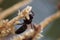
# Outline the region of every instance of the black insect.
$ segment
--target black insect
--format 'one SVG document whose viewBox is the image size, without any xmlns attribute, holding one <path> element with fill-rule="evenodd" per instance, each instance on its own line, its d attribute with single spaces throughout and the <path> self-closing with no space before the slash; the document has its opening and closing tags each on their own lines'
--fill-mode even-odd
<svg viewBox="0 0 60 40">
<path fill-rule="evenodd" d="M 27 25 L 31 24 L 33 19 L 34 14 L 32 10 L 31 12 L 33 14 L 29 14 L 30 19 L 29 20 L 26 18 L 22 20 L 25 22 L 23 22 L 21 27 L 14 32 L 17 34 L 19 34 L 23 32 L 27 29 Z M 19 23 L 18 25 L 20 25 Z"/>
</svg>

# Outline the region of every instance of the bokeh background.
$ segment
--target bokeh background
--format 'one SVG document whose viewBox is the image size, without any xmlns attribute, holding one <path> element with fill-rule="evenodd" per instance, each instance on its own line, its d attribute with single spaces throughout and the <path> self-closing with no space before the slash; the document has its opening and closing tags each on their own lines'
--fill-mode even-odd
<svg viewBox="0 0 60 40">
<path fill-rule="evenodd" d="M 56 9 L 58 2 L 60 2 L 60 0 L 34 0 L 29 4 L 28 5 L 32 6 L 33 9 L 32 9 L 35 14 L 33 21 L 33 23 L 39 23 L 45 19 L 47 17 L 53 14 L 57 11 L 57 7 Z M 60 37 L 60 18 L 58 19 L 57 19 L 51 23 L 44 29 L 42 34 L 45 36 L 40 39 L 41 40 L 58 40 Z M 3 1 L 0 0 L 0 11 L 2 11 L 10 7 L 20 1 L 24 1 L 22 0 L 1 0 Z M 10 19 L 16 16 L 17 12 L 18 11 L 14 12 L 16 14 L 12 14 L 15 16 L 10 15 L 9 17 L 6 17 Z M 25 7 L 26 7 L 26 6 L 25 5 Z M 21 8 L 20 7 L 20 9 L 21 9 Z"/>
</svg>

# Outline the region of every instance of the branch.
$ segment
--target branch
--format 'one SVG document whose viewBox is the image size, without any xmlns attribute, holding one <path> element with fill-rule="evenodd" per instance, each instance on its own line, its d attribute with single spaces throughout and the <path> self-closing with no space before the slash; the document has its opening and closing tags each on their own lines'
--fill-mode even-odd
<svg viewBox="0 0 60 40">
<path fill-rule="evenodd" d="M 31 2 L 31 0 L 23 0 L 23 1 L 16 4 L 11 7 L 0 13 L 0 20 L 5 18 L 9 15 L 13 13 L 13 12 L 17 10 L 23 6 L 24 6 Z"/>
<path fill-rule="evenodd" d="M 57 7 L 58 8 L 58 11 L 52 15 L 44 19 L 43 21 L 38 24 L 37 29 L 39 29 L 39 30 L 37 30 L 38 32 L 35 32 L 36 33 L 35 36 L 33 37 L 33 40 L 35 40 L 35 39 L 39 39 L 39 37 L 37 37 L 39 33 L 46 27 L 47 27 L 48 24 L 50 24 L 52 22 L 57 19 L 60 18 L 60 4 Z M 39 25 L 41 25 L 39 26 Z M 39 27 L 40 27 L 40 28 Z M 41 37 L 41 36 L 40 37 Z"/>
<path fill-rule="evenodd" d="M 40 24 L 43 30 L 48 24 L 52 22 L 58 18 L 60 18 L 60 10 L 58 11 L 54 14 L 46 18 L 41 22 L 40 22 L 39 26 Z"/>
<path fill-rule="evenodd" d="M 41 22 L 39 23 L 37 27 L 37 31 L 35 31 L 35 35 L 34 35 L 32 40 L 39 39 L 40 39 L 41 35 L 39 35 L 42 30 L 46 27 L 47 27 L 47 25 L 55 20 L 60 17 L 60 11 L 57 11 L 56 13 L 46 18 Z M 39 25 L 40 25 L 40 26 L 39 27 Z M 42 36 L 43 36 L 43 35 L 42 34 Z"/>
</svg>

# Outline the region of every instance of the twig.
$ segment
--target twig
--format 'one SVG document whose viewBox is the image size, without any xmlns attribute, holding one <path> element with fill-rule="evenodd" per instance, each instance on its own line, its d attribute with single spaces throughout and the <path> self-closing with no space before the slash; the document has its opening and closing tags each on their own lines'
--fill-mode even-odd
<svg viewBox="0 0 60 40">
<path fill-rule="evenodd" d="M 11 14 L 15 11 L 22 7 L 23 6 L 24 6 L 31 2 L 31 0 L 23 0 L 23 1 L 16 4 L 2 12 L 1 12 L 0 16 L 0 20 L 7 17 L 7 16 Z"/>
<path fill-rule="evenodd" d="M 41 22 L 39 23 L 41 24 L 37 24 L 41 26 L 36 27 L 40 30 L 36 30 L 39 31 L 34 33 L 36 33 L 32 40 L 34 40 L 38 39 L 37 35 L 46 27 L 47 27 L 48 24 L 52 22 L 58 18 L 60 18 L 60 10 L 58 11 L 54 14 L 46 18 Z M 39 27 L 40 27 L 41 28 L 39 28 Z"/>
<path fill-rule="evenodd" d="M 60 18 L 60 10 L 58 11 L 54 14 L 46 18 L 41 22 L 40 23 L 39 25 L 41 25 L 42 29 L 46 27 L 48 24 L 52 22 L 58 18 Z"/>
</svg>

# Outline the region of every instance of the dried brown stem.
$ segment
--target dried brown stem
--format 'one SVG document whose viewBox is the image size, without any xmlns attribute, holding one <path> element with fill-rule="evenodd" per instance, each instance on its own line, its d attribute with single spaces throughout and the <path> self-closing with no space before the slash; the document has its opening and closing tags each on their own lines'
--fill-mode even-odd
<svg viewBox="0 0 60 40">
<path fill-rule="evenodd" d="M 11 14 L 15 11 L 22 7 L 23 6 L 24 6 L 31 2 L 31 0 L 23 0 L 23 1 L 16 4 L 2 12 L 1 12 L 0 16 L 0 20 L 7 17 L 7 16 Z"/>
<path fill-rule="evenodd" d="M 44 18 L 46 19 L 39 23 L 41 24 L 38 24 L 37 29 L 38 30 L 34 32 L 36 33 L 34 33 L 35 35 L 34 34 L 33 39 L 31 40 L 35 40 L 38 39 L 37 35 L 46 27 L 47 27 L 48 24 L 52 22 L 58 18 L 60 18 L 60 11 L 57 11 L 56 13 L 46 18 Z M 40 26 L 39 27 L 39 25 L 40 25 Z"/>
<path fill-rule="evenodd" d="M 41 25 L 42 29 L 46 27 L 48 24 L 52 22 L 58 18 L 60 18 L 60 10 L 58 11 L 54 14 L 46 18 L 41 22 L 40 23 L 39 25 Z"/>
</svg>

